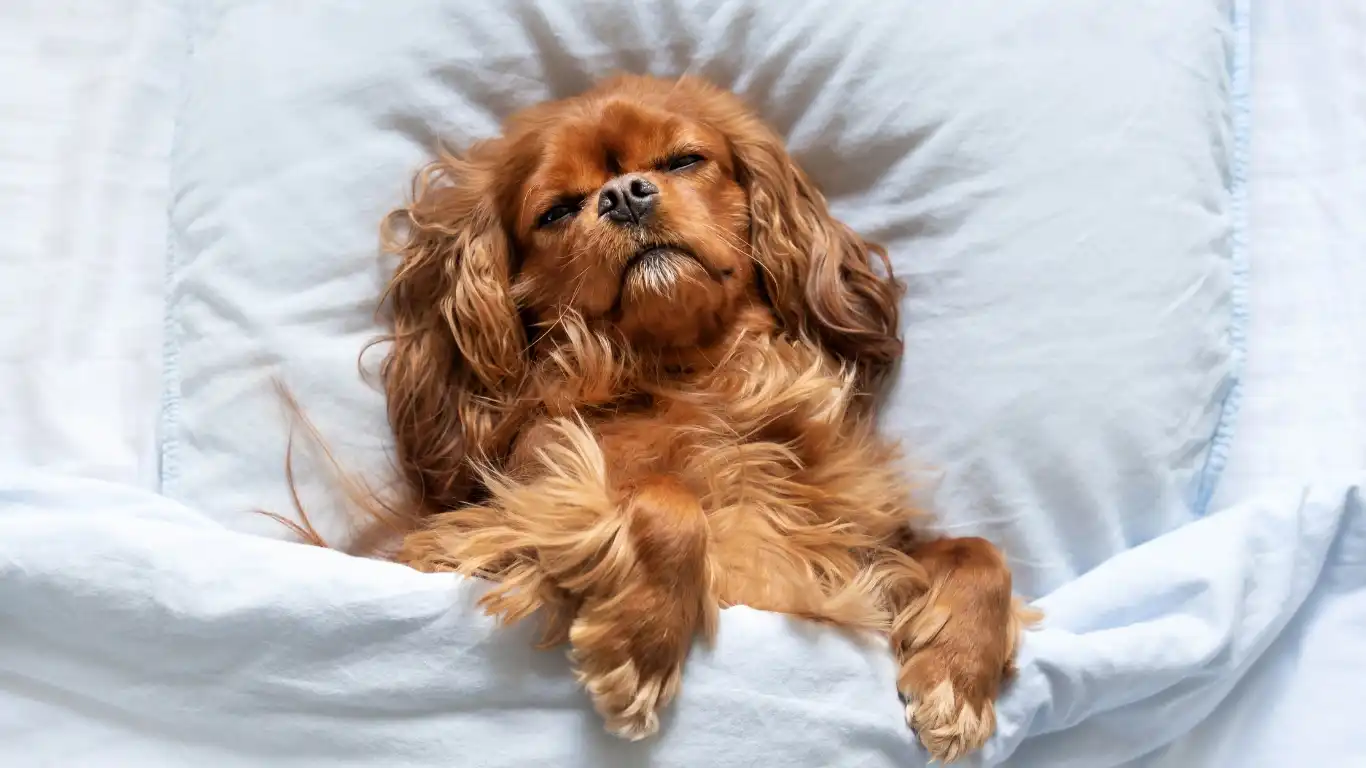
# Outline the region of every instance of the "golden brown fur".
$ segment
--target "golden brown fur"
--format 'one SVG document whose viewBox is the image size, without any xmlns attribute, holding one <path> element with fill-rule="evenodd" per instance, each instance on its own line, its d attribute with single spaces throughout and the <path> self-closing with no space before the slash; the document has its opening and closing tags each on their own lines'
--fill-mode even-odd
<svg viewBox="0 0 1366 768">
<path fill-rule="evenodd" d="M 456 570 L 500 582 L 483 604 L 508 623 L 543 611 L 546 644 L 569 643 L 578 675 L 612 731 L 636 739 L 658 728 L 657 711 L 675 695 L 692 640 L 714 634 L 719 608 L 740 604 L 888 634 L 899 660 L 908 718 L 934 757 L 950 760 L 983 743 L 994 727 L 993 699 L 1012 662 L 1022 613 L 1012 602 L 1009 571 L 985 540 L 922 537 L 892 446 L 876 437 L 870 420 L 874 393 L 901 350 L 896 334 L 899 290 L 883 252 L 831 217 L 824 200 L 770 131 L 732 96 L 698 81 L 625 77 L 576 98 L 540 105 L 510 118 L 501 137 L 477 144 L 460 158 L 444 155 L 417 177 L 411 206 L 398 214 L 390 242 L 402 260 L 388 292 L 394 342 L 383 370 L 400 467 L 411 493 L 398 512 L 421 522 L 403 541 L 399 558 L 421 570 Z"/>
</svg>

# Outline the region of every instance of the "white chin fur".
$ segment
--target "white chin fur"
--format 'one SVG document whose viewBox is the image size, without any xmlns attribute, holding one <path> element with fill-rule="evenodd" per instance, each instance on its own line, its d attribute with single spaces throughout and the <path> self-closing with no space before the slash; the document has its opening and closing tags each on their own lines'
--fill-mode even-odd
<svg viewBox="0 0 1366 768">
<path fill-rule="evenodd" d="M 662 296 L 670 294 L 680 281 L 697 279 L 691 272 L 699 267 L 687 256 L 677 253 L 668 252 L 651 255 L 632 268 L 627 280 L 627 290 L 638 295 L 655 295 Z"/>
</svg>

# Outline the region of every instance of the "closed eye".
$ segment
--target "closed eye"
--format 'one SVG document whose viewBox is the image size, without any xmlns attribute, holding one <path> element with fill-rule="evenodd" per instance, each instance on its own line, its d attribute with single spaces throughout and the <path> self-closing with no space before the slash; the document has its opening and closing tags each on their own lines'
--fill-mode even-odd
<svg viewBox="0 0 1366 768">
<path fill-rule="evenodd" d="M 661 164 L 662 169 L 670 172 L 679 171 L 699 164 L 705 162 L 705 158 L 697 154 L 685 154 L 671 157 Z"/>
<path fill-rule="evenodd" d="M 583 206 L 583 198 L 572 200 L 566 200 L 557 203 L 545 211 L 537 218 L 536 225 L 539 228 L 547 227 L 567 218 L 576 215 Z"/>
</svg>

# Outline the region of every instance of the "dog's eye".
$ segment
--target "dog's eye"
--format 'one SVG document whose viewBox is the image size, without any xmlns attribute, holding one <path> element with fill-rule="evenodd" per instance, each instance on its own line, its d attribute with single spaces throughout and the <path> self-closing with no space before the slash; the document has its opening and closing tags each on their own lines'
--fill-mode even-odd
<svg viewBox="0 0 1366 768">
<path fill-rule="evenodd" d="M 537 220 L 537 227 L 546 227 L 566 218 L 577 214 L 581 207 L 581 203 L 576 204 L 569 202 L 563 202 L 555 205 L 544 212 Z"/>
<path fill-rule="evenodd" d="M 697 154 L 691 154 L 687 155 L 682 155 L 669 158 L 664 165 L 666 170 L 671 172 L 685 169 L 704 162 L 705 158 Z"/>
</svg>

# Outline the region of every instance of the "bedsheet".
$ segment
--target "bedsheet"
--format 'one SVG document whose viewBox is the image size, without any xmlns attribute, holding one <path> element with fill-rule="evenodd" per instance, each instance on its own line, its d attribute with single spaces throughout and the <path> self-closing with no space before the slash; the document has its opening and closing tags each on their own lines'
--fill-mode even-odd
<svg viewBox="0 0 1366 768">
<path fill-rule="evenodd" d="M 1366 468 L 1366 307 L 1359 288 L 1366 283 L 1366 140 L 1366 4 L 1351 0 L 1305 3 L 1294 0 L 1253 0 L 1252 133 L 1249 192 L 1250 305 L 1243 393 L 1232 451 L 1216 496 L 1216 507 L 1233 503 L 1263 488 L 1327 472 Z"/>
<path fill-rule="evenodd" d="M 1127 554 L 1095 573 L 1139 563 L 1162 575 L 1177 565 L 1217 567 L 1270 508 L 1284 513 L 1258 542 L 1280 545 L 1240 550 L 1255 563 L 1247 588 L 1295 572 L 1258 602 L 1224 601 L 1237 589 L 1219 578 L 1132 585 L 1135 592 L 1166 589 L 1170 604 L 1118 593 L 1127 605 L 1223 605 L 1210 623 L 1164 609 L 1139 615 L 1136 626 L 1210 629 L 1203 635 L 1126 635 L 1153 660 L 1166 651 L 1168 663 L 1129 673 L 1169 692 L 1164 716 L 1149 699 L 1091 683 L 1116 660 L 1082 651 L 1124 648 L 1111 595 L 1089 576 L 1047 600 L 1055 620 L 1028 644 L 1026 675 L 1003 706 L 1003 730 L 990 760 L 1012 755 L 1009 765 L 1120 764 L 1151 766 L 1366 764 L 1353 703 L 1336 699 L 1342 680 L 1364 675 L 1354 651 L 1366 630 L 1361 594 L 1361 519 L 1344 482 L 1322 478 L 1366 466 L 1366 366 L 1357 331 L 1366 326 L 1357 288 L 1366 276 L 1366 224 L 1358 213 L 1366 192 L 1366 8 L 1351 0 L 1306 5 L 1295 0 L 1255 0 L 1249 338 L 1243 397 L 1232 454 L 1210 518 Z M 0 757 L 8 764 L 110 765 L 115 754 L 142 765 L 235 764 L 378 761 L 370 737 L 402 734 L 404 723 L 469 710 L 424 669 L 385 668 L 398 676 L 355 694 L 377 704 L 373 723 L 342 696 L 354 663 L 383 648 L 375 635 L 456 631 L 436 607 L 462 594 L 447 582 L 414 586 L 381 566 L 360 565 L 331 592 L 320 552 L 285 556 L 280 544 L 224 537 L 193 513 L 118 485 L 14 477 L 0 513 Z M 0 296 L 7 321 L 0 334 L 0 465 L 49 468 L 155 488 L 165 175 L 182 35 L 174 2 L 155 0 L 21 0 L 0 5 Z M 262 610 L 278 643 L 254 659 L 236 647 L 251 632 L 242 591 L 207 605 L 190 600 L 183 586 L 217 587 L 230 557 L 262 563 Z M 71 576 L 123 563 L 115 586 L 53 574 L 21 549 L 58 533 L 43 552 L 70 551 Z M 301 624 L 376 616 L 367 598 L 391 598 L 396 587 L 408 595 L 391 615 L 333 632 L 290 634 Z M 772 727 L 805 728 L 800 676 L 786 681 Z M 160 545 L 210 535 L 224 557 L 199 557 L 195 547 L 137 577 L 136 568 L 172 555 Z M 561 681 L 541 702 L 545 710 L 572 709 L 580 701 L 557 667 L 532 666 Z M 393 762 L 418 764 L 452 741 L 436 731 L 427 747 L 413 740 Z M 1318 562 L 1300 534 L 1335 519 L 1336 533 Z M 877 653 L 860 650 L 849 673 L 864 680 L 884 673 Z M 1210 550 L 1165 549 L 1201 531 L 1219 533 Z M 1272 620 L 1245 645 L 1242 615 L 1254 608 Z M 581 727 L 573 744 L 599 743 L 591 716 L 573 709 Z M 280 584 L 322 590 L 317 602 L 281 597 Z M 772 617 L 729 611 L 728 624 L 763 628 Z M 702 659 L 692 674 L 706 681 L 725 661 Z M 500 728 L 497 692 L 480 727 Z M 1298 529 L 1283 516 L 1289 508 L 1331 511 L 1299 518 Z M 743 694 L 699 688 L 732 701 Z M 1096 612 L 1083 627 L 1080 605 Z M 15 539 L 16 525 L 38 525 Z M 166 694 L 178 708 L 155 705 Z"/>
<path fill-rule="evenodd" d="M 168 161 L 181 58 L 185 50 L 179 3 L 168 0 L 8 0 L 0 5 L 0 318 L 0 466 L 38 467 L 157 487 L 156 417 L 161 384 L 162 302 L 169 178 Z"/>
<path fill-rule="evenodd" d="M 629 745 L 604 735 L 558 653 L 534 651 L 525 630 L 505 635 L 467 612 L 477 588 L 462 579 L 238 533 L 165 497 L 106 482 L 26 474 L 0 476 L 0 738 L 9 765 L 272 765 L 691 766 L 695 765 L 912 766 L 924 763 L 903 727 L 886 650 L 821 629 L 796 630 L 784 617 L 745 609 L 723 611 L 717 645 L 694 649 L 682 693 L 657 740 Z M 1019 676 L 999 705 L 1000 733 L 977 764 L 1098 768 L 1129 763 L 1170 742 L 1211 712 L 1291 620 L 1308 608 L 1357 624 L 1318 641 L 1335 647 L 1344 664 L 1318 684 L 1319 705 L 1283 713 L 1268 701 L 1261 722 L 1283 739 L 1272 752 L 1229 749 L 1215 760 L 1170 765 L 1346 765 L 1366 756 L 1366 745 L 1305 739 L 1332 712 L 1352 713 L 1340 676 L 1366 673 L 1355 647 L 1366 620 L 1366 537 L 1359 477 L 1264 495 L 1129 551 L 1041 601 L 1048 624 L 1026 637 Z M 842 670 L 840 677 L 803 674 L 812 667 Z"/>
<path fill-rule="evenodd" d="M 1251 308 L 1242 400 L 1233 446 L 1215 502 L 1218 509 L 1291 480 L 1366 468 L 1366 305 L 1359 296 L 1366 279 L 1366 223 L 1361 214 L 1366 197 L 1366 6 L 1353 0 L 1302 4 L 1295 0 L 1254 0 L 1253 148 L 1250 171 Z M 1149 765 L 1172 766 L 1315 765 L 1299 748 L 1310 742 L 1324 765 L 1366 765 L 1366 746 L 1355 704 L 1341 699 L 1342 681 L 1366 679 L 1366 673 L 1353 650 L 1366 635 L 1366 614 L 1336 601 L 1342 586 L 1329 583 L 1305 603 L 1294 620 L 1220 706 L 1185 739 L 1151 756 Z M 1359 573 L 1365 565 L 1358 555 L 1351 569 Z"/>
<path fill-rule="evenodd" d="M 159 406 L 169 153 L 186 29 L 178 0 L 17 0 L 0 5 L 0 264 L 0 424 L 0 465 L 48 468 L 153 487 L 159 483 L 156 428 Z M 1366 308 L 1353 294 L 1366 278 L 1366 222 L 1357 213 L 1366 191 L 1366 9 L 1354 0 L 1331 0 L 1306 6 L 1296 0 L 1252 0 L 1254 69 L 1249 235 L 1250 246 L 1248 351 L 1235 439 L 1214 507 L 1230 504 L 1263 486 L 1288 482 L 1325 469 L 1347 470 L 1366 463 L 1366 348 L 1334 330 L 1366 327 Z"/>
</svg>

